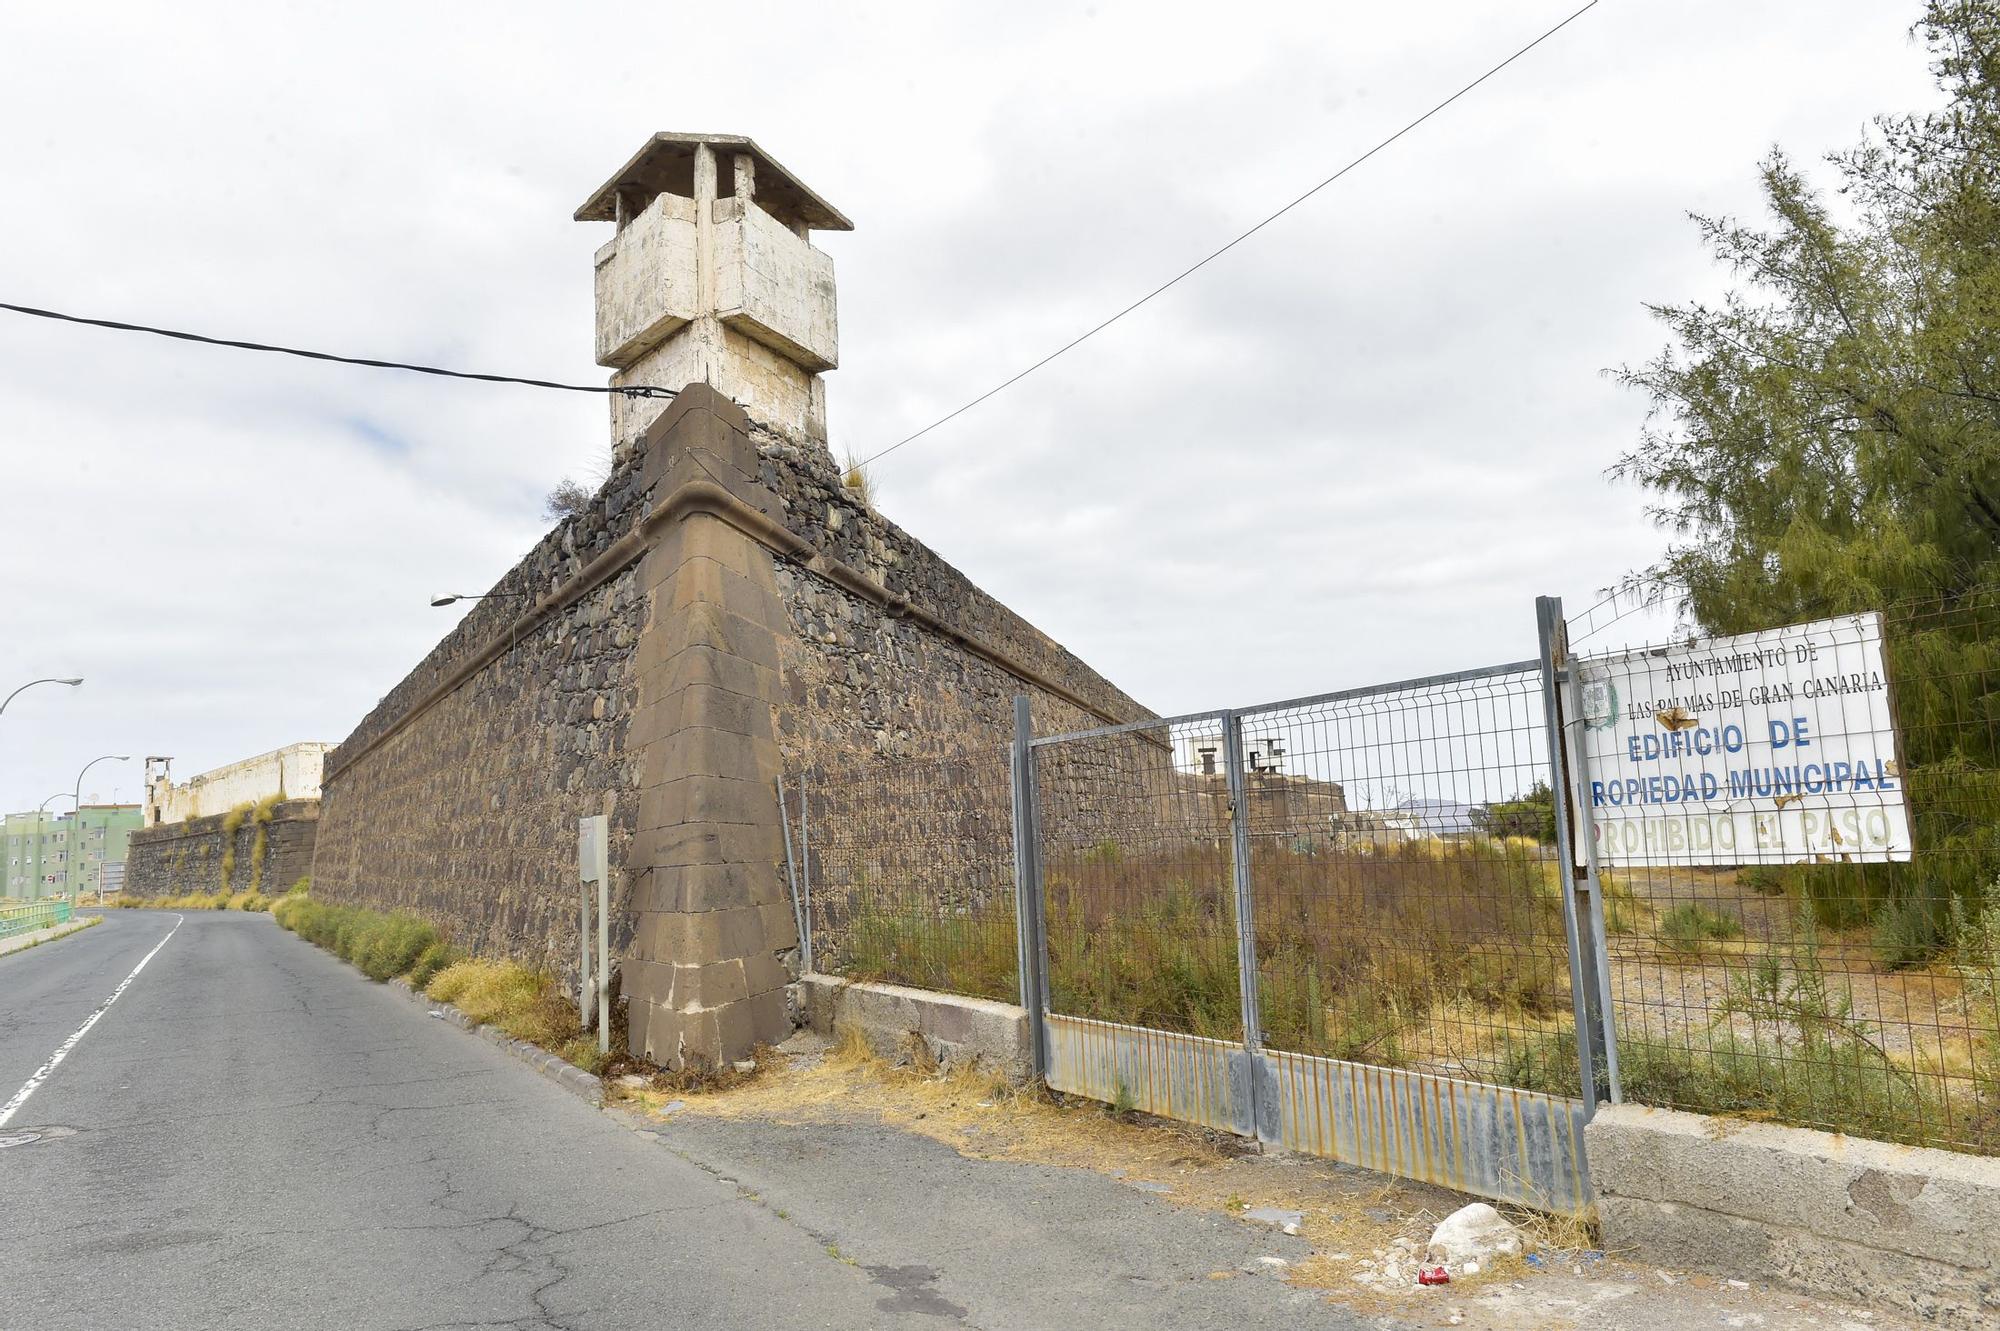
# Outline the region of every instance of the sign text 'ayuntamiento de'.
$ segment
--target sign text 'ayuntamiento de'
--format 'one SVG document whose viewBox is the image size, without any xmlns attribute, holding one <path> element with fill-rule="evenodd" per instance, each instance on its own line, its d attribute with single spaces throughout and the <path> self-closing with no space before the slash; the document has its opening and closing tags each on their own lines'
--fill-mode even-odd
<svg viewBox="0 0 2000 1331">
<path fill-rule="evenodd" d="M 1884 656 L 1881 617 L 1873 612 L 1745 635 L 1580 660 L 1582 784 L 1578 798 L 1590 823 L 1599 860 L 1604 865 L 1737 864 L 1908 860 L 1911 837 Z"/>
</svg>

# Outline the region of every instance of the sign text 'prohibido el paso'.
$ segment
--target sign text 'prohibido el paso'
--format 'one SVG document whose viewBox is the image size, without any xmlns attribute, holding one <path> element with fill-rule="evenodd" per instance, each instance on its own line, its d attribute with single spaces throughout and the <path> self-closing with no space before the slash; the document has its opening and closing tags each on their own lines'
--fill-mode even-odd
<svg viewBox="0 0 2000 1331">
<path fill-rule="evenodd" d="M 1878 614 L 1869 613 L 1751 634 L 1580 660 L 1582 779 L 1579 801 L 1592 826 L 1599 862 L 1606 865 L 1756 864 L 1909 860 L 1912 843 Z"/>
</svg>

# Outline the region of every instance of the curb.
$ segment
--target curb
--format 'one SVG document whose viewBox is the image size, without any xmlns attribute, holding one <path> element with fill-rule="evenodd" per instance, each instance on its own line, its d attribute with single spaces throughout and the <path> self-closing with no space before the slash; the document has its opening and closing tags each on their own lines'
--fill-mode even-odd
<svg viewBox="0 0 2000 1331">
<path fill-rule="evenodd" d="M 406 978 L 396 977 L 385 984 L 461 1029 L 471 1032 L 532 1067 L 544 1077 L 596 1108 L 603 1108 L 604 1088 L 600 1078 L 531 1043 L 514 1038 L 495 1026 L 477 1024 L 455 1006 L 436 1002 L 414 988 Z"/>
<path fill-rule="evenodd" d="M 41 944 L 55 941 L 88 928 L 100 922 L 101 916 L 76 917 L 59 925 L 10 937 L 0 941 L 0 957 L 31 949 Z"/>
</svg>

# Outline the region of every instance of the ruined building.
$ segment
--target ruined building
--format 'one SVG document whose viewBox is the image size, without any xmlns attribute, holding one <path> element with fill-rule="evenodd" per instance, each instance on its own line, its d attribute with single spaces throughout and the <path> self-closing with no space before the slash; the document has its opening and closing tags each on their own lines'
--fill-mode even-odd
<svg viewBox="0 0 2000 1331">
<path fill-rule="evenodd" d="M 614 944 L 632 1049 L 670 1066 L 729 1058 L 790 1031 L 787 993 L 797 946 L 774 785 L 782 766 L 808 760 L 939 756 L 1005 745 L 1015 693 L 1026 692 L 1045 731 L 1137 720 L 1145 710 L 843 486 L 826 444 L 825 374 L 839 362 L 833 263 L 810 242 L 813 230 L 849 230 L 850 222 L 748 138 L 657 134 L 575 214 L 616 228 L 596 257 L 596 353 L 618 387 L 674 390 L 674 398 L 613 396 L 614 471 L 587 509 L 561 522 L 327 757 L 314 874 L 316 896 L 423 913 L 471 950 L 563 968 L 575 964 L 577 819 L 610 816 Z"/>
</svg>

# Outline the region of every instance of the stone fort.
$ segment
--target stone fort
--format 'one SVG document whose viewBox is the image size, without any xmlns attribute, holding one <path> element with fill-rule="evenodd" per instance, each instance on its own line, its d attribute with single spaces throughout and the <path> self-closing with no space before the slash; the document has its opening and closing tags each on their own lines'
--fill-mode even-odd
<svg viewBox="0 0 2000 1331">
<path fill-rule="evenodd" d="M 595 257 L 596 355 L 616 388 L 673 391 L 673 398 L 612 395 L 613 471 L 587 507 L 562 521 L 326 757 L 312 877 L 317 897 L 424 914 L 470 951 L 569 970 L 576 964 L 577 819 L 603 813 L 611 824 L 612 937 L 631 1050 L 671 1067 L 729 1059 L 788 1034 L 798 936 L 787 892 L 775 780 L 789 766 L 993 753 L 1011 739 L 1013 696 L 1028 693 L 1039 730 L 1119 724 L 1150 713 L 848 489 L 827 447 L 825 375 L 839 364 L 833 261 L 810 241 L 814 231 L 852 229 L 849 220 L 747 137 L 657 133 L 575 212 L 614 231 Z"/>
</svg>

